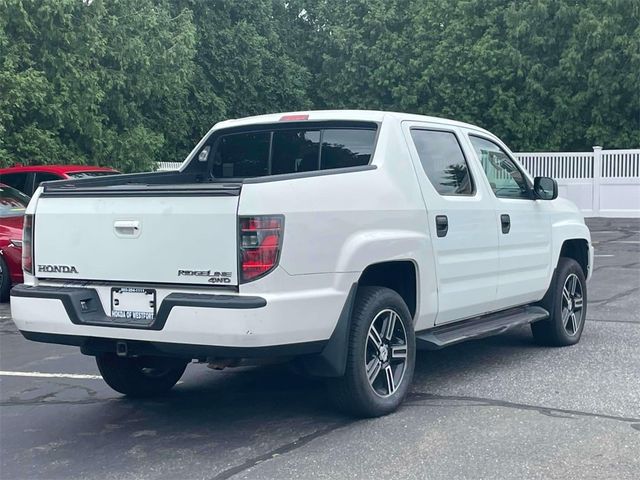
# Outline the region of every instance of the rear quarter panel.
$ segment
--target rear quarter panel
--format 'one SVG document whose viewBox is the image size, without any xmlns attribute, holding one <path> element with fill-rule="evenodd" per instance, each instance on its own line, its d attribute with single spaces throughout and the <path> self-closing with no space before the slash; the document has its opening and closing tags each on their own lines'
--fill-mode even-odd
<svg viewBox="0 0 640 480">
<path fill-rule="evenodd" d="M 361 273 L 367 266 L 385 261 L 412 260 L 417 267 L 419 280 L 417 286 L 419 294 L 416 329 L 433 325 L 437 303 L 437 298 L 430 238 L 427 227 L 427 217 L 414 172 L 397 122 L 390 120 L 382 124 L 372 163 L 377 169 L 261 183 L 251 183 L 243 185 L 238 215 L 285 214 L 285 223 L 280 265 L 289 275 L 315 275 L 327 273 Z"/>
</svg>

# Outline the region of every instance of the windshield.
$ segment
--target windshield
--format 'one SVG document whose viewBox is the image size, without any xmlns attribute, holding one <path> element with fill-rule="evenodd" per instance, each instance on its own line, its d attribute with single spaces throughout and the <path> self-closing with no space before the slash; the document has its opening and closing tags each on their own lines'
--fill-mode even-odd
<svg viewBox="0 0 640 480">
<path fill-rule="evenodd" d="M 112 175 L 120 173 L 116 171 L 82 171 L 80 172 L 67 172 L 67 174 L 70 178 L 77 179 L 93 177 Z"/>
<path fill-rule="evenodd" d="M 31 198 L 26 195 L 13 188 L 0 184 L 0 217 L 7 217 L 22 216 Z"/>
</svg>

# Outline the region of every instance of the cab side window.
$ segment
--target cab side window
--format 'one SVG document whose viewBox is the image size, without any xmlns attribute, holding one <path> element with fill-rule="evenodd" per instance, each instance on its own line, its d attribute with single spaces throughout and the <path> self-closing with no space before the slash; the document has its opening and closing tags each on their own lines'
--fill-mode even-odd
<svg viewBox="0 0 640 480">
<path fill-rule="evenodd" d="M 472 144 L 480 161 L 494 193 L 498 198 L 513 198 L 532 199 L 531 190 L 523 173 L 513 160 L 495 143 L 484 138 L 472 135 L 469 135 Z"/>
<path fill-rule="evenodd" d="M 30 177 L 29 173 L 20 172 L 22 173 L 14 173 L 4 174 L 0 175 L 0 183 L 3 183 L 20 191 L 29 195 L 33 194 L 32 193 L 29 183 Z"/>
<path fill-rule="evenodd" d="M 464 154 L 455 134 L 451 132 L 417 129 L 412 129 L 411 134 L 423 168 L 430 181 L 438 193 L 443 196 L 460 195 L 472 195 L 474 191 L 474 186 Z"/>
</svg>

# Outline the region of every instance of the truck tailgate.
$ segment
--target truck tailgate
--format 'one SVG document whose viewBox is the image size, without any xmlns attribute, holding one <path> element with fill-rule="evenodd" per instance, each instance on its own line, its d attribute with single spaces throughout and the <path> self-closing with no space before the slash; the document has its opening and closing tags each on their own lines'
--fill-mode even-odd
<svg viewBox="0 0 640 480">
<path fill-rule="evenodd" d="M 218 285 L 237 285 L 237 220 L 238 194 L 208 195 L 201 193 L 190 195 L 183 192 L 176 195 L 104 195 L 94 192 L 87 196 L 57 194 L 49 196 L 44 193 L 38 200 L 34 230 L 34 252 L 35 274 L 39 279 L 92 280 L 99 281 Z"/>
</svg>

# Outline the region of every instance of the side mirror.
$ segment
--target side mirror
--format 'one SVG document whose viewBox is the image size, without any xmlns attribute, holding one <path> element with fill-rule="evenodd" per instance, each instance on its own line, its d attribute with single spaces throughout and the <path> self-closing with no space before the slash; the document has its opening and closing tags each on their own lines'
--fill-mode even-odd
<svg viewBox="0 0 640 480">
<path fill-rule="evenodd" d="M 558 186 L 556 180 L 552 178 L 548 177 L 535 177 L 534 182 L 534 194 L 536 199 L 545 200 L 552 200 L 558 198 Z"/>
</svg>

